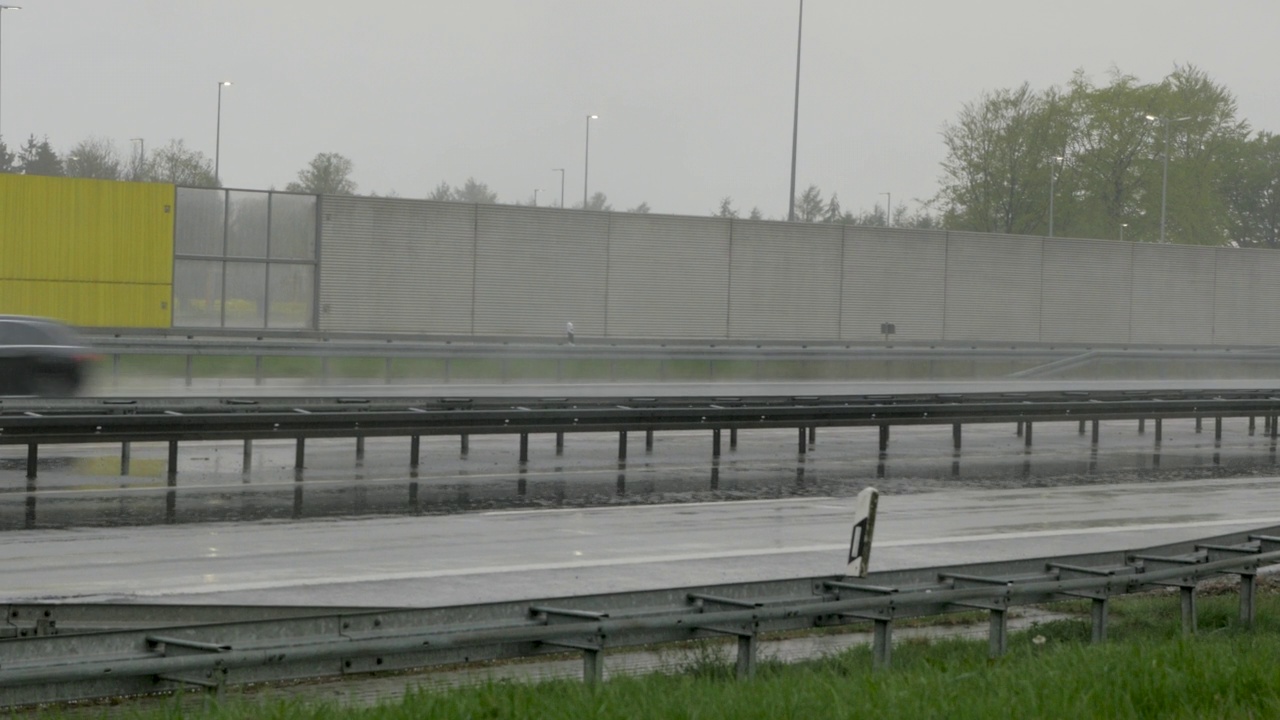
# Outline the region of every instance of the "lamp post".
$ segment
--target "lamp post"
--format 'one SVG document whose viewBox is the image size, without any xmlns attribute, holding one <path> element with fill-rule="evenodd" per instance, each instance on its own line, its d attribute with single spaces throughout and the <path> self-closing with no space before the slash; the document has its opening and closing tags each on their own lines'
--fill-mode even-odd
<svg viewBox="0 0 1280 720">
<path fill-rule="evenodd" d="M 1054 208 L 1056 177 L 1058 168 L 1058 164 L 1064 160 L 1064 156 L 1053 156 L 1051 167 L 1051 183 L 1049 213 L 1049 222 L 1048 237 L 1054 237 Z"/>
<path fill-rule="evenodd" d="M 552 171 L 560 173 L 560 199 L 559 204 L 560 208 L 564 209 L 564 198 L 565 176 L 565 168 L 553 168 Z"/>
<path fill-rule="evenodd" d="M 1124 241 L 1124 233 L 1125 229 L 1128 225 L 1128 223 L 1120 223 L 1120 241 Z"/>
<path fill-rule="evenodd" d="M 1160 121 L 1163 125 L 1164 144 L 1163 155 L 1163 173 L 1161 203 L 1161 218 L 1159 243 L 1165 243 L 1167 197 L 1168 163 L 1169 128 L 1172 123 L 1191 119 L 1187 116 L 1171 119 L 1149 115 L 1145 116 L 1150 121 Z"/>
<path fill-rule="evenodd" d="M 129 142 L 137 142 L 139 147 L 137 161 L 135 162 L 132 180 L 137 181 L 142 179 L 142 175 L 145 168 L 145 142 L 143 138 L 131 138 Z"/>
<path fill-rule="evenodd" d="M 4 11 L 11 10 L 20 10 L 21 6 L 10 5 L 6 5 L 0 4 L 0 20 L 2 20 Z M 0 38 L 2 38 L 2 23 L 0 23 Z M 0 132 L 0 139 L 4 138 L 2 132 Z M 2 58 L 1 54 L 0 58 Z"/>
<path fill-rule="evenodd" d="M 221 81 L 217 82 L 218 90 L 217 120 L 216 129 L 215 158 L 215 183 L 221 187 L 220 178 L 220 131 L 222 92 L 223 87 L 232 85 L 231 81 Z"/>
<path fill-rule="evenodd" d="M 891 207 L 891 193 L 889 192 L 879 193 L 887 197 L 886 212 L 886 227 L 892 227 L 893 223 Z"/>
<path fill-rule="evenodd" d="M 538 194 L 541 190 L 539 188 L 535 188 L 533 192 L 533 206 L 536 207 L 538 206 Z"/>
<path fill-rule="evenodd" d="M 797 47 L 795 94 L 793 117 L 793 136 L 791 160 L 790 189 L 788 207 L 788 222 L 795 222 L 796 164 L 798 137 L 798 118 L 801 48 L 803 20 L 803 0 L 799 0 L 799 7 Z"/>
<path fill-rule="evenodd" d="M 586 116 L 586 137 L 584 153 L 584 194 L 583 209 L 586 210 L 588 202 L 588 185 L 589 163 L 589 153 L 590 121 L 593 119 L 598 119 L 598 115 L 592 114 Z"/>
</svg>

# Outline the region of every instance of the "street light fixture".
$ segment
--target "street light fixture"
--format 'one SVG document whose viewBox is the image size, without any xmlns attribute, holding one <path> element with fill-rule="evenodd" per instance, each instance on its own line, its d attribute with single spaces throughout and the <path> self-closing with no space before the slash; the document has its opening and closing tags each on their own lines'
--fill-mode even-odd
<svg viewBox="0 0 1280 720">
<path fill-rule="evenodd" d="M 217 124 L 216 129 L 215 160 L 215 181 L 218 186 L 221 186 L 220 177 L 220 127 L 221 117 L 222 91 L 223 87 L 232 85 L 231 81 L 220 81 L 217 83 L 218 89 Z"/>
<path fill-rule="evenodd" d="M 1161 217 L 1159 242 L 1164 244 L 1165 240 L 1167 197 L 1169 128 L 1172 123 L 1191 119 L 1190 115 L 1172 119 L 1150 115 L 1146 115 L 1146 119 L 1150 121 L 1158 121 L 1162 123 L 1164 132 L 1163 171 L 1161 207 Z"/>
<path fill-rule="evenodd" d="M 891 192 L 878 193 L 887 197 L 886 216 L 886 227 L 892 227 L 893 223 L 891 205 Z"/>
<path fill-rule="evenodd" d="M 803 0 L 799 0 L 797 49 L 795 93 L 793 116 L 793 137 L 791 161 L 790 189 L 788 207 L 788 222 L 795 222 L 796 168 L 796 162 L 798 138 L 798 120 L 801 48 L 803 21 Z"/>
<path fill-rule="evenodd" d="M 564 198 L 565 176 L 565 168 L 553 168 L 551 171 L 560 173 L 560 200 L 559 204 L 560 208 L 564 209 Z"/>
<path fill-rule="evenodd" d="M 1058 169 L 1058 164 L 1065 160 L 1063 156 L 1053 156 L 1051 167 L 1051 179 L 1048 238 L 1054 238 L 1054 202 L 1056 193 L 1055 191 L 1056 177 Z"/>
<path fill-rule="evenodd" d="M 1128 223 L 1120 223 L 1120 241 L 1124 241 L 1124 230 L 1128 227 Z"/>
<path fill-rule="evenodd" d="M 590 121 L 593 119 L 598 119 L 598 115 L 592 114 L 586 116 L 586 137 L 584 153 L 584 194 L 583 209 L 586 210 L 588 202 L 588 185 L 589 163 L 589 153 Z"/>
<path fill-rule="evenodd" d="M 10 5 L 6 5 L 0 4 L 0 20 L 2 20 L 3 15 L 4 11 L 9 10 L 20 10 L 21 6 Z M 0 38 L 2 38 L 2 23 L 0 23 Z M 4 138 L 2 132 L 0 132 L 0 139 Z M 2 58 L 1 54 L 0 58 Z"/>
</svg>

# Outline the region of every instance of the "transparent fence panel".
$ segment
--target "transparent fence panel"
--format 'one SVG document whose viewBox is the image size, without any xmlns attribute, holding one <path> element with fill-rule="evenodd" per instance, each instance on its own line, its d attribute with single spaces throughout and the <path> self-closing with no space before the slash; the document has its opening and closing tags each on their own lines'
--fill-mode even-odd
<svg viewBox="0 0 1280 720">
<path fill-rule="evenodd" d="M 266 297 L 266 264 L 251 262 L 227 262 L 226 267 L 226 299 L 223 317 L 225 327 L 249 327 L 258 328 L 265 327 Z"/>
<path fill-rule="evenodd" d="M 218 189 L 180 188 L 176 189 L 175 244 L 175 254 L 215 256 L 222 256 L 224 249 L 224 227 L 226 214 L 225 193 Z"/>
<path fill-rule="evenodd" d="M 230 191 L 228 195 L 227 222 L 228 224 L 227 255 L 234 257 L 248 257 L 263 258 L 267 257 L 269 193 L 258 192 Z"/>
<path fill-rule="evenodd" d="M 316 196 L 307 195 L 273 194 L 271 199 L 270 244 L 271 257 L 281 259 L 315 260 L 316 226 Z"/>
<path fill-rule="evenodd" d="M 312 328 L 315 269 L 313 265 L 273 263 L 269 267 L 268 291 L 269 303 L 267 326 L 273 328 L 296 329 Z"/>
<path fill-rule="evenodd" d="M 221 325 L 222 290 L 223 284 L 223 263 L 219 261 L 189 260 L 178 259 L 175 263 L 173 287 L 173 325 L 181 327 L 217 327 Z"/>
</svg>

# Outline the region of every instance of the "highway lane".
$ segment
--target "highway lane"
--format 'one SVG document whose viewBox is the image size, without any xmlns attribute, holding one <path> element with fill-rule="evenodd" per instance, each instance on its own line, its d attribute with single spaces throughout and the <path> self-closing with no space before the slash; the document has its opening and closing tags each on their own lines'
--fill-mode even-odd
<svg viewBox="0 0 1280 720">
<path fill-rule="evenodd" d="M 175 603 L 349 605 L 443 605 L 841 573 L 849 535 L 853 500 L 849 497 L 808 497 L 774 500 L 478 513 L 443 516 L 349 518 L 299 521 L 0 532 L 0 567 L 5 568 L 0 600 L 133 601 Z M 1223 480 L 981 490 L 952 490 L 882 497 L 871 568 L 879 570 L 1118 549 L 1195 538 L 1280 522 L 1280 484 L 1274 476 Z"/>
</svg>

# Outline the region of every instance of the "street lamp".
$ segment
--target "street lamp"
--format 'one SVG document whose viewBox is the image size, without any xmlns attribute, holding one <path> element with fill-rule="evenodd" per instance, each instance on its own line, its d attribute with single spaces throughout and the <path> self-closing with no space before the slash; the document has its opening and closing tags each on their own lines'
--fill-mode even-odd
<svg viewBox="0 0 1280 720">
<path fill-rule="evenodd" d="M 1150 121 L 1158 121 L 1162 123 L 1164 132 L 1163 171 L 1162 190 L 1160 234 L 1159 242 L 1164 243 L 1165 239 L 1167 196 L 1169 128 L 1172 123 L 1191 119 L 1190 116 L 1186 116 L 1172 119 L 1150 115 L 1146 115 L 1146 119 Z"/>
<path fill-rule="evenodd" d="M 590 122 L 593 119 L 598 119 L 598 115 L 591 114 L 586 116 L 586 137 L 584 155 L 584 194 L 583 209 L 587 210 L 588 195 L 589 152 Z"/>
<path fill-rule="evenodd" d="M 1048 237 L 1054 237 L 1054 212 L 1055 188 L 1058 164 L 1064 160 L 1064 156 L 1053 156 L 1051 167 L 1051 181 Z"/>
<path fill-rule="evenodd" d="M 1124 232 L 1128 225 L 1128 223 L 1120 223 L 1120 241 L 1124 241 Z"/>
<path fill-rule="evenodd" d="M 891 208 L 891 192 L 878 193 L 887 197 L 886 216 L 886 227 L 892 227 L 893 222 Z"/>
<path fill-rule="evenodd" d="M 9 10 L 20 10 L 22 6 L 6 5 L 0 4 L 0 20 L 2 20 L 3 15 L 4 11 Z M 3 139 L 3 134 L 0 132 L 0 139 Z M 2 30 L 2 24 L 0 24 L 0 30 Z M 2 32 L 0 32 L 0 38 L 2 38 Z"/>
<path fill-rule="evenodd" d="M 551 171 L 560 173 L 560 200 L 559 205 L 563 210 L 564 204 L 565 168 L 553 168 Z"/>
<path fill-rule="evenodd" d="M 795 93 L 793 116 L 793 138 L 791 160 L 791 166 L 788 221 L 795 222 L 796 164 L 798 133 L 798 119 L 801 47 L 803 20 L 803 0 L 799 0 L 797 51 Z"/>
<path fill-rule="evenodd" d="M 223 87 L 232 85 L 231 81 L 221 81 L 217 82 L 218 90 L 217 122 L 215 152 L 215 183 L 220 186 L 220 131 L 222 92 Z"/>
</svg>

